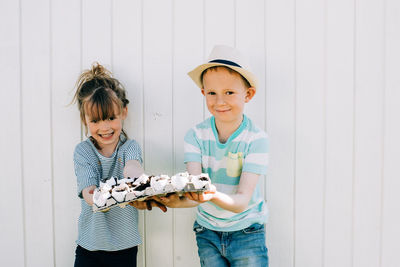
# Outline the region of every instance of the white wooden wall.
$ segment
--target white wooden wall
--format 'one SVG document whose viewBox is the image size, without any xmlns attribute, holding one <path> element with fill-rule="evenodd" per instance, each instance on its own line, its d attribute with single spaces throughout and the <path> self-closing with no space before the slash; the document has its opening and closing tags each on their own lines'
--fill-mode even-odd
<svg viewBox="0 0 400 267">
<path fill-rule="evenodd" d="M 248 54 L 261 86 L 245 111 L 259 126 L 267 130 L 271 139 L 270 169 L 263 186 L 271 215 L 267 228 L 271 267 L 400 267 L 399 249 L 400 231 L 400 122 L 400 0 L 103 0 L 0 0 L 0 109 L 2 114 L 0 136 L 1 157 L 0 210 L 0 266 L 72 266 L 77 232 L 77 218 L 80 210 L 72 161 L 73 147 L 83 138 L 77 108 L 68 105 L 72 98 L 74 84 L 81 70 L 98 61 L 111 69 L 128 90 L 130 112 L 124 128 L 143 146 L 146 173 L 173 173 L 184 170 L 182 140 L 187 129 L 208 116 L 201 94 L 185 73 L 205 60 L 214 44 L 226 44 L 237 47 Z M 140 212 L 140 227 L 144 240 L 138 259 L 140 266 L 199 266 L 192 227 L 194 210 L 179 210 Z"/>
</svg>

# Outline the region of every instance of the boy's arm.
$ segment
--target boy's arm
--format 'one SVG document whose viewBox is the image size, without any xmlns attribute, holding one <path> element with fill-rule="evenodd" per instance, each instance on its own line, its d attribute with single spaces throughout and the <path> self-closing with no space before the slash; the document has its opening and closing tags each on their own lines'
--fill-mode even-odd
<svg viewBox="0 0 400 267">
<path fill-rule="evenodd" d="M 216 191 L 215 193 L 208 194 L 202 193 L 204 194 L 188 193 L 187 195 L 188 199 L 201 203 L 208 201 L 210 201 L 222 208 L 229 211 L 237 213 L 243 212 L 247 207 L 256 186 L 259 178 L 258 174 L 246 172 L 242 172 L 237 192 L 238 193 L 230 195 L 220 192 Z"/>
</svg>

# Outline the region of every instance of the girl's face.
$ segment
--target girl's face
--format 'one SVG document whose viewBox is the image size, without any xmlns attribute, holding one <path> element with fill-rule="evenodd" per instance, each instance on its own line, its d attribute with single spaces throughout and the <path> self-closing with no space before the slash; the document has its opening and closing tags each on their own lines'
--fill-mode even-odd
<svg viewBox="0 0 400 267">
<path fill-rule="evenodd" d="M 127 107 L 123 108 L 121 113 L 115 105 L 114 112 L 115 116 L 111 116 L 107 119 L 103 120 L 96 120 L 89 114 L 85 114 L 85 122 L 89 130 L 90 134 L 97 142 L 100 148 L 100 153 L 106 156 L 111 156 L 115 149 L 119 141 L 120 135 L 122 131 L 122 127 L 123 121 L 127 115 Z"/>
</svg>

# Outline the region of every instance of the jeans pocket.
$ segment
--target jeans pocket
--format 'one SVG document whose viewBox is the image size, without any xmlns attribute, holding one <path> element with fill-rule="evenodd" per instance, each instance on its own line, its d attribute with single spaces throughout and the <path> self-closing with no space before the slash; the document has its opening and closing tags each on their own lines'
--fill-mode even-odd
<svg viewBox="0 0 400 267">
<path fill-rule="evenodd" d="M 242 233 L 248 234 L 264 232 L 265 230 L 265 228 L 263 224 L 260 224 L 256 223 L 242 230 L 244 232 Z"/>
<path fill-rule="evenodd" d="M 194 222 L 193 229 L 193 230 L 196 234 L 199 233 L 203 232 L 205 229 L 204 227 L 200 225 L 196 222 Z"/>
</svg>

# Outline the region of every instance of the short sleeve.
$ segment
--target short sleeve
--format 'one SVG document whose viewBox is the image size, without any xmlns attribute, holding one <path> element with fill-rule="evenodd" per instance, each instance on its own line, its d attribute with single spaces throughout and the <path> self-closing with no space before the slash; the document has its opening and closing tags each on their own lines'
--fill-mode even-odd
<svg viewBox="0 0 400 267">
<path fill-rule="evenodd" d="M 125 162 L 129 161 L 130 160 L 136 160 L 142 164 L 143 164 L 142 155 L 142 151 L 140 145 L 134 140 L 130 140 L 123 146 L 127 147 L 125 149 Z"/>
<path fill-rule="evenodd" d="M 93 185 L 99 186 L 99 182 L 101 177 L 97 166 L 98 160 L 94 155 L 90 156 L 90 150 L 85 150 L 82 142 L 75 148 L 74 155 L 74 164 L 75 174 L 77 178 L 77 192 L 79 197 L 82 198 L 82 191 L 83 189 Z"/>
<path fill-rule="evenodd" d="M 243 169 L 242 167 L 242 172 L 247 172 L 254 173 L 262 175 L 265 175 L 267 172 L 269 157 L 269 141 L 267 135 L 264 133 L 263 135 L 259 136 L 251 142 L 249 146 L 248 152 L 244 160 Z"/>
<path fill-rule="evenodd" d="M 186 134 L 184 138 L 184 163 L 191 162 L 200 162 L 200 164 L 202 159 L 201 156 L 201 149 L 199 140 L 196 135 L 196 133 L 194 129 L 190 129 Z"/>
</svg>

